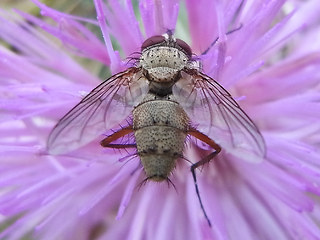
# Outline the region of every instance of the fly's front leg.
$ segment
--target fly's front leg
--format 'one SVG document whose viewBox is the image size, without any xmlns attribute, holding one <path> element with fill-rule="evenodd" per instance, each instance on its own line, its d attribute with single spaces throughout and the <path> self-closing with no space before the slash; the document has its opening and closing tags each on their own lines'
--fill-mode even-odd
<svg viewBox="0 0 320 240">
<path fill-rule="evenodd" d="M 100 143 L 102 147 L 111 148 L 121 149 L 122 148 L 135 148 L 136 146 L 136 144 L 113 144 L 111 143 L 118 139 L 133 132 L 133 128 L 132 126 L 128 126 L 128 127 L 120 129 L 119 131 L 115 132 L 104 139 L 100 142 Z"/>
<path fill-rule="evenodd" d="M 221 151 L 221 147 L 208 137 L 200 132 L 194 129 L 190 129 L 187 133 L 193 136 L 212 147 L 215 151 L 211 153 L 196 163 L 191 166 L 191 170 L 194 181 L 196 193 L 197 194 L 200 205 L 205 217 L 208 222 L 208 223 L 211 228 L 211 224 L 210 220 L 207 215 L 205 210 L 201 199 L 198 185 L 196 176 L 195 169 L 207 163 L 212 159 Z"/>
</svg>

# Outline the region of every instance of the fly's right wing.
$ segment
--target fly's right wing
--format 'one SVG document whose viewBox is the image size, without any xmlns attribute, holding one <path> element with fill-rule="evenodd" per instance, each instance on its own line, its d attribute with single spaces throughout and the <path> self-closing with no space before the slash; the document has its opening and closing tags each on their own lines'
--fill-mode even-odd
<svg viewBox="0 0 320 240">
<path fill-rule="evenodd" d="M 84 145 L 90 142 L 103 133 L 121 122 L 127 118 L 135 106 L 141 101 L 148 91 L 148 81 L 142 74 L 141 68 L 132 67 L 123 72 L 117 74 L 108 79 L 95 88 L 61 119 L 50 133 L 47 144 L 47 149 L 50 154 L 59 154 L 71 151 Z"/>
<path fill-rule="evenodd" d="M 232 97 L 218 82 L 206 75 L 194 69 L 186 69 L 181 72 L 181 78 L 173 87 L 173 94 L 179 103 L 184 109 L 199 131 L 205 134 L 226 150 L 235 155 L 249 161 L 258 162 L 262 160 L 265 156 L 266 149 L 264 140 L 258 128 Z"/>
</svg>

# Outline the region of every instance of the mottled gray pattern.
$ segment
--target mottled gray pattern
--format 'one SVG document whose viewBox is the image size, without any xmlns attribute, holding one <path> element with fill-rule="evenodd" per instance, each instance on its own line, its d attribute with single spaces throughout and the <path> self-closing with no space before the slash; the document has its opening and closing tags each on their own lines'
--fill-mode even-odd
<svg viewBox="0 0 320 240">
<path fill-rule="evenodd" d="M 174 166 L 177 159 L 183 155 L 184 143 L 187 136 L 187 131 L 189 127 L 189 118 L 183 109 L 173 98 L 171 94 L 171 88 L 179 78 L 180 72 L 183 69 L 189 64 L 189 57 L 183 52 L 176 48 L 169 46 L 157 46 L 145 49 L 142 53 L 140 60 L 140 65 L 143 69 L 146 77 L 149 81 L 149 92 L 144 99 L 133 111 L 133 129 L 134 127 L 138 154 L 139 155 L 148 179 L 156 181 L 161 181 L 167 179 Z"/>
<path fill-rule="evenodd" d="M 182 154 L 189 124 L 189 119 L 181 106 L 173 100 L 173 96 L 169 95 L 165 97 L 161 98 L 153 94 L 149 93 L 139 105 L 133 110 L 133 127 L 135 131 L 135 135 L 138 153 L 145 170 L 147 177 L 157 181 L 165 180 L 175 166 L 175 162 Z"/>
</svg>

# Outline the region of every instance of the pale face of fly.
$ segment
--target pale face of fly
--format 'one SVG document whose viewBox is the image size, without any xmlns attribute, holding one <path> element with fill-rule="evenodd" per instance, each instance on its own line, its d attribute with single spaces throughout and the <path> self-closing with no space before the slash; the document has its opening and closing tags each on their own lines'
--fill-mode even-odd
<svg viewBox="0 0 320 240">
<path fill-rule="evenodd" d="M 142 53 L 140 59 L 140 66 L 146 71 L 146 75 L 149 80 L 162 83 L 163 82 L 176 82 L 180 71 L 189 65 L 191 58 L 191 49 L 186 43 L 181 40 L 176 40 L 171 36 L 163 37 L 165 36 L 155 36 L 148 39 L 143 43 L 142 48 Z"/>
</svg>

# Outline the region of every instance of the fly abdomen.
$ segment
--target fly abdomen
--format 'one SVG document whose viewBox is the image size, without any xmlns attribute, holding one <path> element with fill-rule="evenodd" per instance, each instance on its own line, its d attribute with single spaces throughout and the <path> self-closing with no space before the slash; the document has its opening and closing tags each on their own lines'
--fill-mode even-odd
<svg viewBox="0 0 320 240">
<path fill-rule="evenodd" d="M 189 124 L 189 119 L 188 117 L 180 105 L 168 96 L 159 99 L 153 94 L 148 94 L 140 104 L 133 110 L 133 127 L 135 131 L 135 136 L 138 154 L 140 158 L 148 179 L 156 181 L 161 181 L 167 179 L 172 170 L 175 166 L 175 162 L 182 154 Z"/>
<path fill-rule="evenodd" d="M 172 127 L 162 126 L 152 126 L 148 127 L 144 127 L 140 129 L 135 131 L 135 135 L 138 153 L 145 170 L 147 177 L 153 180 L 157 181 L 166 180 L 175 165 L 175 160 L 181 155 L 183 151 L 184 143 L 186 137 L 186 133 L 181 130 Z"/>
</svg>

